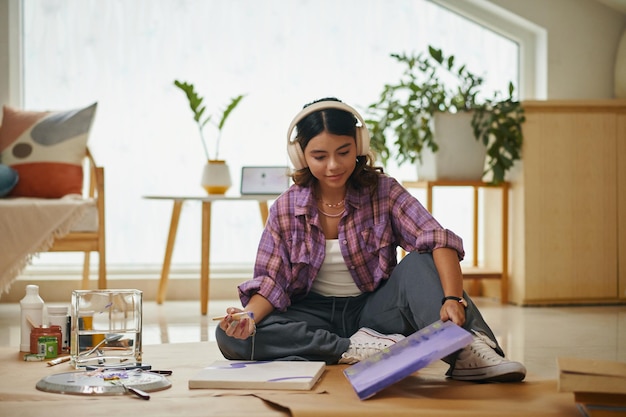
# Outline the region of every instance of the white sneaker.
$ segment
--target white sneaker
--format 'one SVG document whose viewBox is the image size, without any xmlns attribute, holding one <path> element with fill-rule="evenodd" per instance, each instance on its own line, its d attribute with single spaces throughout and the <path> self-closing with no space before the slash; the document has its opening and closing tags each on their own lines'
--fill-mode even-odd
<svg viewBox="0 0 626 417">
<path fill-rule="evenodd" d="M 350 337 L 350 345 L 347 351 L 343 353 L 341 358 L 339 361 L 340 364 L 353 364 L 365 359 L 375 354 L 405 338 L 405 336 L 398 334 L 384 335 L 366 327 L 360 329 Z"/>
<path fill-rule="evenodd" d="M 526 372 L 525 368 L 521 363 L 508 360 L 498 354 L 495 350 L 496 344 L 485 335 L 474 331 L 474 341 L 469 345 L 462 349 L 457 358 L 452 371 L 448 371 L 447 375 L 452 378 L 458 380 L 488 382 L 520 382 L 525 378 Z"/>
</svg>

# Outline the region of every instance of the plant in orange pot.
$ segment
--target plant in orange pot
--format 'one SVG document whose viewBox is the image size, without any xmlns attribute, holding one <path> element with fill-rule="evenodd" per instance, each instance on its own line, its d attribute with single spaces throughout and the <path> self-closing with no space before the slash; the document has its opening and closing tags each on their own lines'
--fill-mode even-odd
<svg viewBox="0 0 626 417">
<path fill-rule="evenodd" d="M 205 115 L 206 107 L 203 103 L 204 98 L 198 95 L 193 84 L 175 80 L 174 85 L 182 90 L 186 95 L 196 123 L 198 128 L 201 140 L 207 161 L 202 174 L 201 184 L 209 194 L 224 194 L 231 186 L 231 181 L 229 168 L 225 160 L 219 160 L 219 146 L 224 125 L 227 119 L 232 112 L 239 104 L 245 95 L 239 95 L 231 99 L 230 103 L 223 111 L 218 123 L 213 123 L 217 130 L 217 135 L 215 143 L 215 156 L 213 159 L 209 153 L 204 134 L 204 128 L 212 120 L 212 115 Z"/>
</svg>

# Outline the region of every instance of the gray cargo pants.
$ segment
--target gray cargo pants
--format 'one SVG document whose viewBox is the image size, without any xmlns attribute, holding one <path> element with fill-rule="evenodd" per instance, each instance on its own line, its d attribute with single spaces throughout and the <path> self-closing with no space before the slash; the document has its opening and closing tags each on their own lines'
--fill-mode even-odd
<svg viewBox="0 0 626 417">
<path fill-rule="evenodd" d="M 226 359 L 235 360 L 310 360 L 321 361 L 335 365 L 350 345 L 349 337 L 362 327 L 368 327 L 384 334 L 400 333 L 408 335 L 440 319 L 441 301 L 444 295 L 431 253 L 411 253 L 402 259 L 389 278 L 375 292 L 362 294 L 355 297 L 327 297 L 312 293 L 294 303 L 284 312 L 275 311 L 257 324 L 256 335 L 245 340 L 236 339 L 228 336 L 218 327 L 216 333 L 219 348 Z M 465 294 L 468 304 L 464 329 L 480 331 L 497 343 L 496 339 L 472 300 Z M 500 346 L 496 350 L 504 357 Z M 446 362 L 452 362 L 455 358 L 449 357 Z"/>
</svg>

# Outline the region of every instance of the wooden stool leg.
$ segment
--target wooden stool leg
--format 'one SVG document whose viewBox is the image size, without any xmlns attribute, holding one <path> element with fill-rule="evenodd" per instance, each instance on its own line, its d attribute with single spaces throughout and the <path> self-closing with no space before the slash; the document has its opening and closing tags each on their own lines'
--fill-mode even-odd
<svg viewBox="0 0 626 417">
<path fill-rule="evenodd" d="M 167 290 L 167 286 L 169 275 L 173 250 L 174 246 L 183 202 L 176 200 L 174 202 L 170 226 L 162 270 L 156 300 L 157 304 L 162 304 L 165 299 L 165 295 Z"/>
<path fill-rule="evenodd" d="M 90 264 L 90 252 L 85 252 L 84 255 L 84 260 L 82 278 L 81 288 L 84 290 L 88 290 L 90 285 L 89 286 Z"/>
<path fill-rule="evenodd" d="M 479 247 L 479 204 L 478 200 L 479 192 L 479 187 L 474 185 L 473 190 L 473 253 L 472 266 L 476 268 L 478 265 L 479 253 L 478 255 Z M 472 290 L 475 296 L 479 296 L 482 295 L 482 281 L 479 279 L 472 279 Z"/>
<path fill-rule="evenodd" d="M 98 280 L 98 289 L 106 289 L 108 284 L 107 285 L 106 268 L 106 260 L 105 256 L 104 243 L 103 245 L 103 249 L 99 250 Z"/>
<path fill-rule="evenodd" d="M 508 304 L 508 294 L 509 290 L 508 285 L 508 241 L 509 237 L 508 232 L 509 223 L 508 219 L 509 209 L 509 183 L 504 183 L 501 188 L 502 194 L 502 265 L 501 288 L 501 304 Z"/>
<path fill-rule="evenodd" d="M 202 206 L 202 233 L 201 256 L 200 296 L 201 300 L 201 314 L 206 315 L 208 311 L 209 290 L 210 262 L 210 237 L 211 217 L 211 201 L 203 201 Z"/>
<path fill-rule="evenodd" d="M 266 224 L 268 216 L 268 205 L 267 201 L 259 201 L 259 206 L 261 218 L 263 226 Z"/>
</svg>

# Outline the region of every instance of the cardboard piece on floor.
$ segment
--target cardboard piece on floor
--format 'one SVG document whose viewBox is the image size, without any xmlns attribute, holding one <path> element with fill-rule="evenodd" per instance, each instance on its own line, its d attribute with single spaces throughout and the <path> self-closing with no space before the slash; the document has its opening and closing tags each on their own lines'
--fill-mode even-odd
<svg viewBox="0 0 626 417">
<path fill-rule="evenodd" d="M 346 365 L 327 366 L 318 384 L 310 391 L 189 390 L 187 382 L 209 358 L 216 361 L 221 355 L 215 343 L 211 342 L 177 343 L 144 346 L 144 358 L 157 369 L 169 369 L 175 371 L 168 378 L 172 383 L 171 389 L 155 392 L 151 401 L 135 401 L 129 398 L 103 397 L 86 401 L 83 396 L 55 394 L 38 391 L 34 385 L 42 376 L 60 372 L 70 367 L 67 363 L 51 368 L 36 362 L 24 362 L 14 347 L 0 347 L 0 399 L 4 415 L 18 415 L 26 417 L 38 417 L 42 415 L 42 406 L 53 406 L 69 415 L 107 416 L 119 411 L 122 402 L 125 415 L 208 415 L 253 415 L 257 417 L 291 416 L 296 417 L 329 415 L 338 416 L 406 416 L 503 417 L 507 416 L 560 417 L 580 417 L 572 393 L 556 392 L 556 380 L 538 380 L 529 375 L 524 383 L 500 384 L 478 384 L 446 379 L 444 375 L 447 365 L 440 361 L 427 367 L 382 391 L 368 401 L 360 401 L 343 374 Z"/>
<path fill-rule="evenodd" d="M 626 363 L 612 361 L 565 357 L 557 358 L 559 374 L 558 385 L 559 392 L 574 392 L 574 400 L 582 415 L 593 417 L 598 416 L 626 416 Z"/>
<path fill-rule="evenodd" d="M 325 393 L 318 395 L 311 395 L 303 393 L 257 393 L 256 396 L 272 404 L 289 409 L 292 417 L 318 417 L 322 415 L 366 417 L 373 416 L 415 417 L 444 416 L 467 417 L 497 417 L 512 416 L 525 417 L 531 415 L 535 417 L 580 417 L 571 393 L 561 393 L 556 390 L 556 380 L 537 380 L 527 376 L 527 381 L 519 383 L 497 383 L 491 384 L 466 382 L 447 379 L 444 374 L 448 366 L 442 362 L 430 366 L 386 388 L 373 397 L 365 401 L 360 400 L 342 373 L 346 365 L 328 366 L 319 386 Z"/>
<path fill-rule="evenodd" d="M 613 361 L 589 359 L 569 357 L 558 357 L 557 362 L 559 372 L 558 387 L 559 391 L 568 392 L 584 392 L 614 394 L 622 394 L 626 395 L 626 363 Z"/>
</svg>

